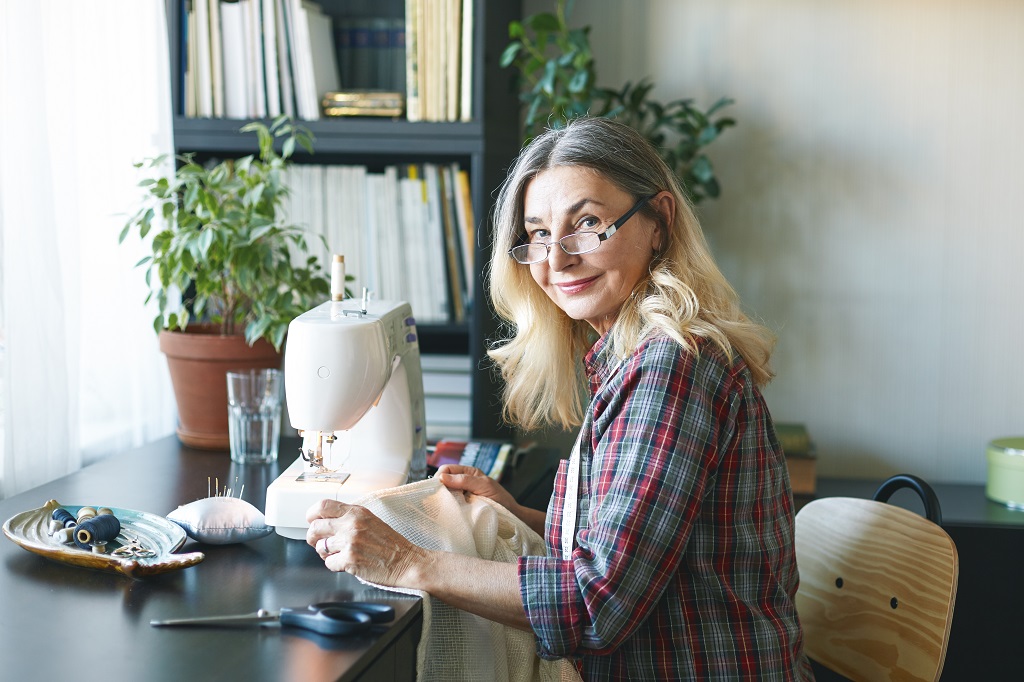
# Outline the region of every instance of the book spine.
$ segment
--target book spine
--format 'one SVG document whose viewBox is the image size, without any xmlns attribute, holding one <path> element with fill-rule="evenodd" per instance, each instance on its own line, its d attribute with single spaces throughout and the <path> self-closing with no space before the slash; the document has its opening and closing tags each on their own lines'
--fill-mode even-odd
<svg viewBox="0 0 1024 682">
<path fill-rule="evenodd" d="M 408 121 L 417 122 L 422 120 L 422 116 L 419 89 L 419 40 L 418 29 L 420 0 L 405 0 L 405 78 L 406 100 L 406 117 Z"/>
</svg>

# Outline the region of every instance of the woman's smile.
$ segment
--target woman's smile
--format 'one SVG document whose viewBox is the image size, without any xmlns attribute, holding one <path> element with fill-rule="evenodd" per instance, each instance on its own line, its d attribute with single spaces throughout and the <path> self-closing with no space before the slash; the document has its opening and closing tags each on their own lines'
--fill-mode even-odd
<svg viewBox="0 0 1024 682">
<path fill-rule="evenodd" d="M 562 292 L 568 295 L 578 294 L 590 286 L 594 281 L 598 279 L 598 276 L 588 278 L 575 280 L 573 281 L 556 283 L 555 286 L 559 288 Z"/>
</svg>

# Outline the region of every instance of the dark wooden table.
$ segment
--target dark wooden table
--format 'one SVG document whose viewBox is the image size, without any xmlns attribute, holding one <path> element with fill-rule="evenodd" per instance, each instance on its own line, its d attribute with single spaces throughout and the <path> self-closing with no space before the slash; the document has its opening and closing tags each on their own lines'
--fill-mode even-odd
<svg viewBox="0 0 1024 682">
<path fill-rule="evenodd" d="M 216 546 L 187 542 L 180 552 L 202 550 L 206 560 L 195 566 L 139 580 L 59 563 L 30 553 L 6 538 L 0 539 L 0 678 L 7 680 L 106 680 L 117 678 L 155 680 L 413 680 L 415 675 L 415 649 L 421 629 L 420 599 L 366 587 L 351 576 L 329 572 L 311 547 L 300 541 L 285 539 L 275 534 L 248 543 Z M 207 496 L 207 476 L 238 490 L 244 483 L 244 498 L 263 510 L 266 486 L 293 458 L 294 450 L 283 450 L 280 464 L 249 466 L 232 465 L 227 453 L 192 450 L 170 437 L 133 451 L 114 456 L 73 474 L 0 502 L 0 520 L 42 505 L 51 498 L 64 504 L 118 507 L 165 515 L 180 505 Z M 275 627 L 236 629 L 153 628 L 149 620 L 250 612 L 322 601 L 356 599 L 390 603 L 398 613 L 395 622 L 370 634 L 347 638 L 327 638 L 300 630 L 283 631 Z"/>
<path fill-rule="evenodd" d="M 178 552 L 203 551 L 206 557 L 199 565 L 139 580 L 59 563 L 26 551 L 7 538 L 0 539 L 0 680 L 104 680 L 123 677 L 152 681 L 207 680 L 286 681 L 357 680 L 412 680 L 415 676 L 416 647 L 422 627 L 420 599 L 364 586 L 351 576 L 328 571 L 313 549 L 301 541 L 285 539 L 275 534 L 248 543 L 216 546 L 188 541 Z M 112 456 L 75 473 L 0 502 L 0 522 L 56 498 L 62 504 L 120 507 L 164 516 L 178 506 L 207 496 L 208 478 L 238 490 L 244 485 L 244 499 L 263 510 L 267 485 L 295 458 L 298 439 L 283 438 L 280 462 L 270 465 L 244 466 L 232 464 L 227 453 L 200 451 L 183 446 L 173 436 L 132 451 Z M 323 601 L 355 599 L 387 602 L 396 608 L 396 622 L 369 635 L 349 638 L 327 638 L 303 631 L 272 628 L 233 629 L 153 628 L 150 620 L 241 613 Z M 547 452 L 527 452 L 503 482 L 520 501 L 544 508 L 558 458 Z"/>
</svg>

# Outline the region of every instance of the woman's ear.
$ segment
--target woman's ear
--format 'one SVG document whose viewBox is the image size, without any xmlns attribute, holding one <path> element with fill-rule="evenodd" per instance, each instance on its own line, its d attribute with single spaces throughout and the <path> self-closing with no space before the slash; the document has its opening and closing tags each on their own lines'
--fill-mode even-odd
<svg viewBox="0 0 1024 682">
<path fill-rule="evenodd" d="M 667 234 L 674 222 L 676 207 L 675 197 L 670 191 L 662 191 L 654 197 L 651 201 L 659 218 L 655 238 L 654 248 L 656 253 L 661 253 L 667 239 Z"/>
</svg>

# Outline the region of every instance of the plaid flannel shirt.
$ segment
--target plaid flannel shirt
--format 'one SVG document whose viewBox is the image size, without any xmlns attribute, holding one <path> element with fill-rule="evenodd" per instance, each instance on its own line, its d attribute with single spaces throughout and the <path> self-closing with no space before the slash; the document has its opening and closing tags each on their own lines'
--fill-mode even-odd
<svg viewBox="0 0 1024 682">
<path fill-rule="evenodd" d="M 566 461 L 561 462 L 547 516 L 548 557 L 522 557 L 518 563 L 520 591 L 542 658 L 574 657 L 585 679 L 674 680 L 772 680 L 811 679 L 794 602 L 798 581 L 794 549 L 793 504 L 786 467 L 767 407 L 742 358 L 730 362 L 715 344 L 700 341 L 698 355 L 686 351 L 668 336 L 647 339 L 621 366 L 602 338 L 585 357 L 585 364 L 594 397 L 582 427 L 578 517 L 572 559 L 561 559 L 560 532 L 566 484 Z"/>
</svg>

